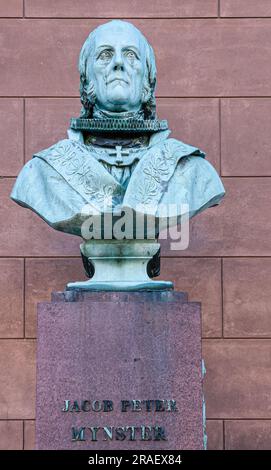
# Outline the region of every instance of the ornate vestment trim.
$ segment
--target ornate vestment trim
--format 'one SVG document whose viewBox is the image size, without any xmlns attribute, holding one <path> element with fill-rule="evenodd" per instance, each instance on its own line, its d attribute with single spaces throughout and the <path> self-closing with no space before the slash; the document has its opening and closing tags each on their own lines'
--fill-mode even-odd
<svg viewBox="0 0 271 470">
<path fill-rule="evenodd" d="M 169 182 L 180 159 L 189 155 L 206 156 L 198 149 L 174 139 L 168 139 L 157 143 L 143 150 L 144 153 L 131 176 L 126 192 L 116 180 L 92 154 L 91 149 L 76 140 L 65 139 L 33 156 L 42 159 L 50 165 L 65 179 L 67 183 L 85 199 L 86 203 L 90 203 L 99 210 L 107 210 L 118 205 L 127 206 L 135 209 L 139 206 L 146 207 L 146 212 L 155 214 L 159 202 Z"/>
</svg>

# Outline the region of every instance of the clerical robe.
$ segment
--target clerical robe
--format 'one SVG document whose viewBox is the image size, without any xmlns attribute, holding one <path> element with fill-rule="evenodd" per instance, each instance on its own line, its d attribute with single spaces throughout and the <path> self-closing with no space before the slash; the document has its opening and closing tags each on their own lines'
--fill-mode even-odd
<svg viewBox="0 0 271 470">
<path fill-rule="evenodd" d="M 218 204 L 226 192 L 215 169 L 205 158 L 205 154 L 199 149 L 185 143 L 169 137 L 169 130 L 152 134 L 146 147 L 138 150 L 133 161 L 127 157 L 127 164 L 119 165 L 102 162 L 96 154 L 97 150 L 92 146 L 85 145 L 81 132 L 77 131 L 68 131 L 69 138 L 60 141 L 49 148 L 35 154 L 31 160 L 23 167 L 12 190 L 11 198 L 19 204 L 34 211 L 55 229 L 81 236 L 81 225 L 85 218 L 85 210 L 86 204 L 99 214 L 112 210 L 129 208 L 135 211 L 151 215 L 157 219 L 165 217 L 165 208 L 170 208 L 173 212 L 177 210 L 177 217 L 182 216 L 192 217 L 206 208 Z"/>
</svg>

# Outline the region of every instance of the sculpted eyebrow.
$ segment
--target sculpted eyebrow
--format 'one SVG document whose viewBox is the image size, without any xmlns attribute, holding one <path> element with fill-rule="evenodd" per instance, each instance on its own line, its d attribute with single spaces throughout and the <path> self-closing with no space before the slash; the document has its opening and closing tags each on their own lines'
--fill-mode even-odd
<svg viewBox="0 0 271 470">
<path fill-rule="evenodd" d="M 134 50 L 139 56 L 139 51 L 137 47 L 132 45 L 127 45 L 129 46 L 124 46 L 123 49 L 130 49 Z"/>
<path fill-rule="evenodd" d="M 139 51 L 137 47 L 132 45 L 129 45 L 125 46 L 121 49 L 131 49 L 135 50 L 135 51 L 139 56 Z M 104 44 L 106 45 L 101 45 L 97 47 L 97 51 L 98 50 L 102 48 L 106 48 L 113 49 L 115 48 L 111 45 L 108 45 Z"/>
<path fill-rule="evenodd" d="M 102 46 L 98 46 L 97 49 L 105 48 L 109 48 L 113 49 L 113 46 L 111 45 L 100 45 Z"/>
</svg>

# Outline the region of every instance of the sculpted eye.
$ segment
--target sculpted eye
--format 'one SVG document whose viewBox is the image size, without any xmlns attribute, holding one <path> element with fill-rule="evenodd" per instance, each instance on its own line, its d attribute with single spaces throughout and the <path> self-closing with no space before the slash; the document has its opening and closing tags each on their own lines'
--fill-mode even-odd
<svg viewBox="0 0 271 470">
<path fill-rule="evenodd" d="M 128 59 L 133 61 L 134 60 L 138 57 L 137 56 L 135 52 L 131 50 L 127 50 L 126 52 L 125 50 L 125 55 Z"/>
<path fill-rule="evenodd" d="M 98 57 L 98 59 L 106 61 L 110 61 L 112 57 L 112 52 L 109 50 L 105 50 L 103 51 L 102 51 Z"/>
</svg>

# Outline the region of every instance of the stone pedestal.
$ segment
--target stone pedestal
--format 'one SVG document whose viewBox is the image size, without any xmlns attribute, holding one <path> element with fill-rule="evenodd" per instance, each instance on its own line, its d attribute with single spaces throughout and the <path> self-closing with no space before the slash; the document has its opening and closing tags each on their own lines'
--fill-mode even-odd
<svg viewBox="0 0 271 470">
<path fill-rule="evenodd" d="M 148 270 L 148 264 L 158 252 L 160 248 L 160 244 L 155 240 L 122 240 L 121 242 L 117 240 L 91 240 L 81 243 L 80 248 L 82 255 L 91 262 L 94 273 L 92 277 L 86 281 L 69 282 L 66 287 L 66 290 L 71 290 L 100 291 L 131 291 L 135 292 L 140 291 L 168 290 L 173 289 L 173 284 L 171 281 L 153 280 L 149 277 Z"/>
<path fill-rule="evenodd" d="M 86 449 L 90 450 L 115 449 L 148 450 L 203 449 L 203 413 L 200 303 L 188 302 L 185 293 L 169 291 L 155 292 L 92 292 L 66 291 L 62 293 L 52 293 L 52 301 L 38 304 L 37 400 L 36 411 L 36 449 Z"/>
</svg>

